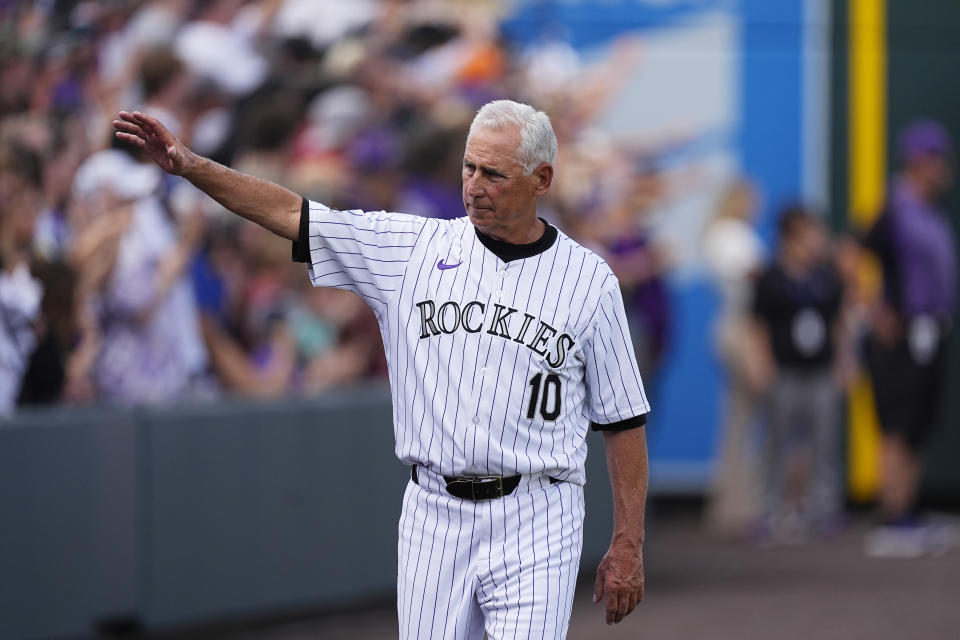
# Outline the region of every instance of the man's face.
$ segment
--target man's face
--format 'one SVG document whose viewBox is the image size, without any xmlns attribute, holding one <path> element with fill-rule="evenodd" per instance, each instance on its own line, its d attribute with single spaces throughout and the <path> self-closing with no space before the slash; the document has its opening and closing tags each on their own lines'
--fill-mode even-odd
<svg viewBox="0 0 960 640">
<path fill-rule="evenodd" d="M 825 228 L 819 221 L 811 219 L 800 223 L 796 229 L 792 232 L 787 242 L 789 246 L 788 251 L 792 252 L 796 259 L 806 267 L 812 267 L 822 260 L 828 245 L 828 238 Z"/>
<path fill-rule="evenodd" d="M 536 220 L 536 198 L 548 192 L 552 175 L 552 167 L 545 163 L 528 175 L 524 175 L 523 167 L 516 157 L 516 152 L 520 142 L 519 125 L 498 130 L 480 128 L 474 131 L 467 140 L 462 169 L 462 192 L 464 207 L 472 223 L 482 231 L 500 240 L 526 218 L 532 222 Z"/>
<path fill-rule="evenodd" d="M 953 165 L 951 160 L 948 156 L 942 155 L 931 156 L 929 171 L 931 175 L 931 181 L 935 195 L 940 196 L 947 192 L 953 184 Z"/>
</svg>

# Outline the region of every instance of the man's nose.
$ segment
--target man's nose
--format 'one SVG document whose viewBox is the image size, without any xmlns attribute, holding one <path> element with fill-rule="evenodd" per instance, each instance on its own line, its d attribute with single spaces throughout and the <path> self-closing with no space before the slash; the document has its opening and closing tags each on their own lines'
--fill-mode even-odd
<svg viewBox="0 0 960 640">
<path fill-rule="evenodd" d="M 473 196 L 481 196 L 484 192 L 483 184 L 478 175 L 476 173 L 467 179 L 467 194 Z"/>
</svg>

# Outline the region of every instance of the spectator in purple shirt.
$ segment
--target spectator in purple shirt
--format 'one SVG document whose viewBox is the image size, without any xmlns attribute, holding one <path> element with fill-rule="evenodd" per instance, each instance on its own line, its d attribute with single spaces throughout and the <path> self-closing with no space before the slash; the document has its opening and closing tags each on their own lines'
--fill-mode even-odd
<svg viewBox="0 0 960 640">
<path fill-rule="evenodd" d="M 867 236 L 865 244 L 879 259 L 883 273 L 884 295 L 872 311 L 866 354 L 875 392 L 877 413 L 883 435 L 881 454 L 882 482 L 880 496 L 882 524 L 867 540 L 867 552 L 873 555 L 920 556 L 941 541 L 931 540 L 931 528 L 923 525 L 916 512 L 915 502 L 922 464 L 921 451 L 940 417 L 946 374 L 946 343 L 956 305 L 957 258 L 953 232 L 939 201 L 953 182 L 953 151 L 949 135 L 939 123 L 919 120 L 906 127 L 898 140 L 903 171 L 893 179 L 886 207 Z"/>
</svg>

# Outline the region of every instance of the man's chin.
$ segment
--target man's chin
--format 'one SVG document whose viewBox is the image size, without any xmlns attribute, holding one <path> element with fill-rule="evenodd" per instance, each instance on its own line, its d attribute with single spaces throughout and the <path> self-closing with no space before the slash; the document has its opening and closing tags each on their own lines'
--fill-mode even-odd
<svg viewBox="0 0 960 640">
<path fill-rule="evenodd" d="M 483 209 L 478 210 L 474 208 L 468 208 L 467 213 L 470 220 L 474 225 L 482 230 L 490 225 L 493 221 L 491 213 L 489 210 Z"/>
</svg>

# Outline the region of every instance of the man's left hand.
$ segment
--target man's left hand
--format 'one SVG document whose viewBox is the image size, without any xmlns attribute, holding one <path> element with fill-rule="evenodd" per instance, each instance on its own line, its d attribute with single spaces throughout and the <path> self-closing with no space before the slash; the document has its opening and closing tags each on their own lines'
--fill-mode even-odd
<svg viewBox="0 0 960 640">
<path fill-rule="evenodd" d="M 594 593 L 594 603 L 606 598 L 606 624 L 619 623 L 631 612 L 643 598 L 644 588 L 644 580 L 642 550 L 642 544 L 614 541 L 598 567 Z"/>
</svg>

